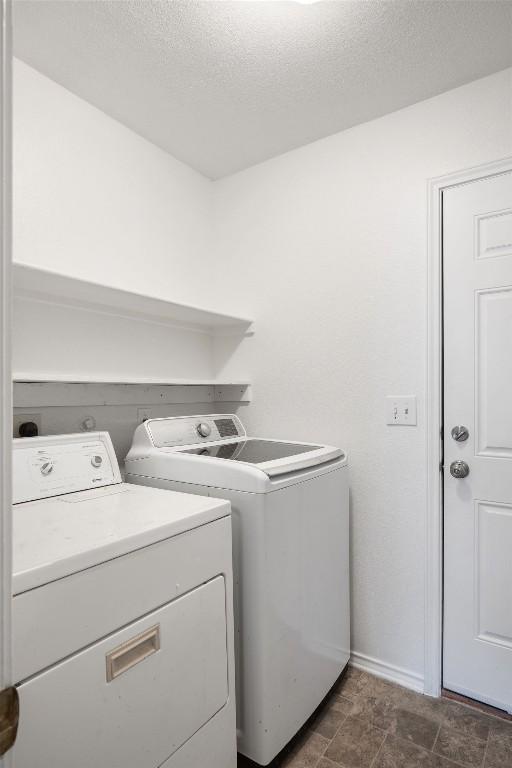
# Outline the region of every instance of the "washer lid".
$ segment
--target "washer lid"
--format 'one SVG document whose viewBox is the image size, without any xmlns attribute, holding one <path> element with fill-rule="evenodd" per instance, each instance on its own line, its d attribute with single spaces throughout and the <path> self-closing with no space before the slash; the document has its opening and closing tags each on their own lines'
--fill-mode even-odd
<svg viewBox="0 0 512 768">
<path fill-rule="evenodd" d="M 212 445 L 204 445 L 191 449 L 181 450 L 182 453 L 194 454 L 253 464 L 257 465 L 268 462 L 308 453 L 321 449 L 319 445 L 282 442 L 255 438 L 248 438 L 243 440 Z"/>
<path fill-rule="evenodd" d="M 49 499 L 17 504 L 13 510 L 13 592 L 17 594 L 185 532 L 230 514 L 230 502 L 201 496 L 121 483 L 113 486 L 73 493 Z"/>
<path fill-rule="evenodd" d="M 290 483 L 296 482 L 298 473 L 315 469 L 319 471 L 334 465 L 344 465 L 347 461 L 344 451 L 333 446 L 300 443 L 257 438 L 243 438 L 236 441 L 211 443 L 180 448 L 152 450 L 139 467 L 139 462 L 128 459 L 126 464 L 128 472 L 136 475 L 140 473 L 155 477 L 166 477 L 170 479 L 249 491 L 263 492 L 282 486 L 286 477 Z"/>
</svg>

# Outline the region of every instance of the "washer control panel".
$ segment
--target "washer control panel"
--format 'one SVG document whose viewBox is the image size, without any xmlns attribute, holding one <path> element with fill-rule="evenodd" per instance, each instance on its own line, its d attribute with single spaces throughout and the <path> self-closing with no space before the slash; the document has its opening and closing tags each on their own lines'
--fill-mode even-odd
<svg viewBox="0 0 512 768">
<path fill-rule="evenodd" d="M 82 434 L 14 439 L 13 444 L 13 503 L 19 503 L 89 489 L 121 482 L 118 465 L 108 433 L 97 433 L 86 436 Z"/>
<path fill-rule="evenodd" d="M 232 414 L 214 414 L 210 415 L 204 415 L 180 417 L 173 417 L 158 419 L 150 419 L 143 424 L 154 447 L 175 447 L 193 445 L 204 442 L 212 442 L 246 436 L 245 430 L 239 418 Z"/>
</svg>

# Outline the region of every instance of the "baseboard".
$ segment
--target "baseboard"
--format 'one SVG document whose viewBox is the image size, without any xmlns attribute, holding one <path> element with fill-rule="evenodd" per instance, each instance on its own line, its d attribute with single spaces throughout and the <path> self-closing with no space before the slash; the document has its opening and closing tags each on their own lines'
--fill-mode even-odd
<svg viewBox="0 0 512 768">
<path fill-rule="evenodd" d="M 418 692 L 424 693 L 424 680 L 422 676 L 409 670 L 382 661 L 356 652 L 352 652 L 349 664 L 354 667 L 370 673 L 374 675 L 398 684 Z"/>
</svg>

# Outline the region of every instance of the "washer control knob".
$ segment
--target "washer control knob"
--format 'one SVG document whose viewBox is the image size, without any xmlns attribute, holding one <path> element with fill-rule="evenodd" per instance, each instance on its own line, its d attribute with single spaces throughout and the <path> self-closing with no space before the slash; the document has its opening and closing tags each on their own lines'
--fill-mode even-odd
<svg viewBox="0 0 512 768">
<path fill-rule="evenodd" d="M 198 435 L 205 438 L 209 436 L 211 432 L 211 428 L 209 424 L 203 422 L 198 424 L 196 428 L 197 430 Z"/>
<path fill-rule="evenodd" d="M 91 465 L 95 468 L 99 468 L 101 465 L 103 461 L 102 456 L 98 455 L 94 455 L 91 459 Z"/>
<path fill-rule="evenodd" d="M 47 460 L 41 465 L 40 470 L 42 475 L 44 476 L 48 476 L 53 471 L 54 467 L 53 463 L 51 460 Z"/>
</svg>

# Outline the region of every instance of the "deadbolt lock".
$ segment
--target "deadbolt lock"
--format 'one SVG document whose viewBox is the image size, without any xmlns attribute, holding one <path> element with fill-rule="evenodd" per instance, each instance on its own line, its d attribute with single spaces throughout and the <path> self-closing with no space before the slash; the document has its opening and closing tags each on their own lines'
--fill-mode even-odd
<svg viewBox="0 0 512 768">
<path fill-rule="evenodd" d="M 469 431 L 467 427 L 463 425 L 458 425 L 453 427 L 451 431 L 451 435 L 454 440 L 458 442 L 462 442 L 467 440 L 469 436 Z"/>
</svg>

